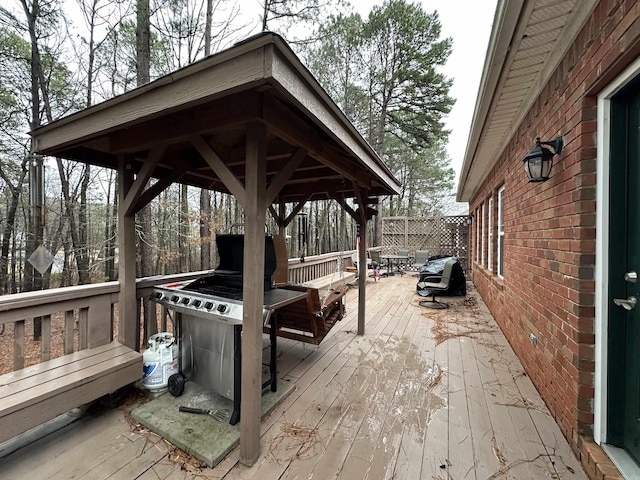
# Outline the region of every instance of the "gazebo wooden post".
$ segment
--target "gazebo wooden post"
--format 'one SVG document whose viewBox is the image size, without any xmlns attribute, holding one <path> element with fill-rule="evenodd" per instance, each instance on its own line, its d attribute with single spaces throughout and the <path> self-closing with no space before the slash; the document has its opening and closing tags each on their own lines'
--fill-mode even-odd
<svg viewBox="0 0 640 480">
<path fill-rule="evenodd" d="M 240 410 L 240 463 L 249 466 L 254 464 L 260 453 L 261 392 L 262 388 L 262 339 L 263 333 L 262 316 L 264 297 L 264 271 L 265 233 L 264 229 L 266 214 L 266 129 L 263 124 L 253 123 L 248 126 L 246 145 L 245 196 L 244 206 L 245 212 L 245 240 L 243 271 L 243 321 L 241 383 L 242 396 Z"/>
<path fill-rule="evenodd" d="M 365 334 L 366 293 L 367 267 L 367 251 L 366 247 L 367 243 L 367 227 L 366 208 L 360 207 L 360 217 L 358 220 L 360 234 L 359 263 L 359 276 L 358 283 L 359 287 L 358 310 L 358 321 L 357 334 L 361 336 Z"/>
<path fill-rule="evenodd" d="M 365 201 L 365 197 L 354 181 L 354 189 L 356 193 L 356 201 L 359 206 L 358 210 L 354 211 L 343 199 L 337 199 L 337 201 L 342 207 L 358 224 L 360 243 L 358 262 L 358 284 L 359 288 L 358 309 L 358 324 L 357 335 L 365 335 L 366 292 L 367 266 L 367 261 L 366 244 L 367 240 L 366 231 L 368 218 L 367 209 L 367 205 Z"/>
<path fill-rule="evenodd" d="M 360 234 L 359 263 L 359 285 L 358 320 L 357 335 L 365 335 L 366 294 L 367 266 L 367 228 L 368 214 L 367 191 L 363 189 L 354 181 L 352 183 L 356 197 L 356 201 L 359 207 L 355 215 L 358 222 Z"/>
<path fill-rule="evenodd" d="M 118 158 L 118 246 L 119 283 L 120 285 L 118 311 L 119 325 L 118 342 L 138 351 L 140 350 L 140 342 L 138 304 L 136 298 L 136 258 L 135 213 L 128 213 L 125 208 L 126 202 L 125 200 L 133 184 L 134 178 L 132 166 L 126 156 L 121 154 Z"/>
</svg>

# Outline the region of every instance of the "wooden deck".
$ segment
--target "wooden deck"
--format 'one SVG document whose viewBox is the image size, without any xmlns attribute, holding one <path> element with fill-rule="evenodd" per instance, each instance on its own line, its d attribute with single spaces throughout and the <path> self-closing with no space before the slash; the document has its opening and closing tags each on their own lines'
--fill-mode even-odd
<svg viewBox="0 0 640 480">
<path fill-rule="evenodd" d="M 337 324 L 319 347 L 284 339 L 279 342 L 279 372 L 297 385 L 293 392 L 262 425 L 261 455 L 254 467 L 239 466 L 237 449 L 214 469 L 202 468 L 153 434 L 131 423 L 125 408 L 97 410 L 69 426 L 0 460 L 0 478 L 17 480 L 26 478 L 71 479 L 173 480 L 203 478 L 234 480 L 247 479 L 432 479 L 579 479 L 587 478 L 522 367 L 475 290 L 470 286 L 467 298 L 449 297 L 450 309 L 439 311 L 420 307 L 414 293 L 416 278 L 408 274 L 368 283 L 366 336 L 356 336 L 357 292 L 354 288 L 347 295 L 347 317 Z"/>
</svg>

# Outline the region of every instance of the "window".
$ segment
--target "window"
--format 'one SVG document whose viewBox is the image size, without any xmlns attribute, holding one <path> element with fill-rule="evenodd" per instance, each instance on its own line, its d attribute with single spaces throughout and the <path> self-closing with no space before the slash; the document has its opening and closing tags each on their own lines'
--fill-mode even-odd
<svg viewBox="0 0 640 480">
<path fill-rule="evenodd" d="M 485 238 L 486 233 L 485 224 L 485 212 L 484 203 L 482 203 L 480 207 L 480 219 L 482 232 L 481 233 L 481 265 L 486 265 L 485 244 Z"/>
<path fill-rule="evenodd" d="M 497 223 L 497 275 L 501 278 L 503 278 L 504 259 L 504 193 L 505 187 L 503 186 L 498 190 L 497 205 L 498 210 Z"/>
<path fill-rule="evenodd" d="M 493 197 L 488 198 L 487 236 L 487 266 L 490 271 L 493 270 L 493 207 Z"/>
<path fill-rule="evenodd" d="M 480 263 L 480 238 L 481 234 L 480 229 L 481 221 L 480 208 L 477 208 L 475 216 L 476 220 L 475 224 L 476 228 L 475 241 L 475 258 L 476 262 Z"/>
</svg>

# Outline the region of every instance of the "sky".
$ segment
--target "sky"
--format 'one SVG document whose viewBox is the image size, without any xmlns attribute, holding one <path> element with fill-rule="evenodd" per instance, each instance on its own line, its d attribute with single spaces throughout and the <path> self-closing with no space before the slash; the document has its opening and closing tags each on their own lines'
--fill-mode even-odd
<svg viewBox="0 0 640 480">
<path fill-rule="evenodd" d="M 497 0 L 407 0 L 421 5 L 426 12 L 438 11 L 441 24 L 443 37 L 451 37 L 453 41 L 452 52 L 447 63 L 442 69 L 442 73 L 454 80 L 449 95 L 457 100 L 446 120 L 446 128 L 451 131 L 447 151 L 456 174 L 456 186 L 463 162 L 486 52 L 495 12 Z M 237 0 L 244 17 L 254 30 L 259 27 L 260 1 Z M 366 18 L 374 5 L 381 5 L 384 0 L 347 0 L 362 17 Z"/>
<path fill-rule="evenodd" d="M 453 85 L 450 91 L 450 96 L 456 99 L 456 103 L 445 121 L 447 129 L 451 131 L 447 151 L 456 174 L 456 183 L 462 166 L 485 57 L 495 11 L 497 0 L 408 0 L 421 4 L 426 12 L 438 11 L 442 29 L 442 36 L 453 38 L 452 52 L 446 65 L 442 67 L 442 72 L 448 77 L 453 79 Z M 258 23 L 260 9 L 258 0 L 237 0 L 237 4 L 249 28 L 255 33 Z M 368 16 L 372 6 L 382 4 L 382 0 L 347 0 L 364 19 Z M 65 9 L 73 11 L 78 9 L 75 0 L 67 0 Z M 83 23 L 78 19 L 78 24 Z"/>
<path fill-rule="evenodd" d="M 456 185 L 461 170 L 472 120 L 477 95 L 496 6 L 498 0 L 418 0 L 426 12 L 438 11 L 443 37 L 451 37 L 453 41 L 452 52 L 446 65 L 442 68 L 442 72 L 454 81 L 449 95 L 457 100 L 446 120 L 446 128 L 451 131 L 447 151 L 456 174 Z M 368 15 L 372 5 L 381 4 L 381 1 L 371 2 L 371 0 L 349 0 L 355 9 L 363 16 Z"/>
</svg>

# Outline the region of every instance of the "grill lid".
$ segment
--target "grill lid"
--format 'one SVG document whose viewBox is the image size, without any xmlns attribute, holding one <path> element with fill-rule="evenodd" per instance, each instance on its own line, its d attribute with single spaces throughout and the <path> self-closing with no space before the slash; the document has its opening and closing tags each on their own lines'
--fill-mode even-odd
<svg viewBox="0 0 640 480">
<path fill-rule="evenodd" d="M 195 280 L 184 287 L 183 290 L 206 292 L 213 290 L 215 286 L 220 286 L 241 291 L 243 286 L 244 234 L 216 234 L 216 244 L 220 260 L 219 264 L 212 274 Z M 264 287 L 266 291 L 272 288 L 272 276 L 276 269 L 277 262 L 273 236 L 265 235 L 264 277 Z"/>
</svg>

